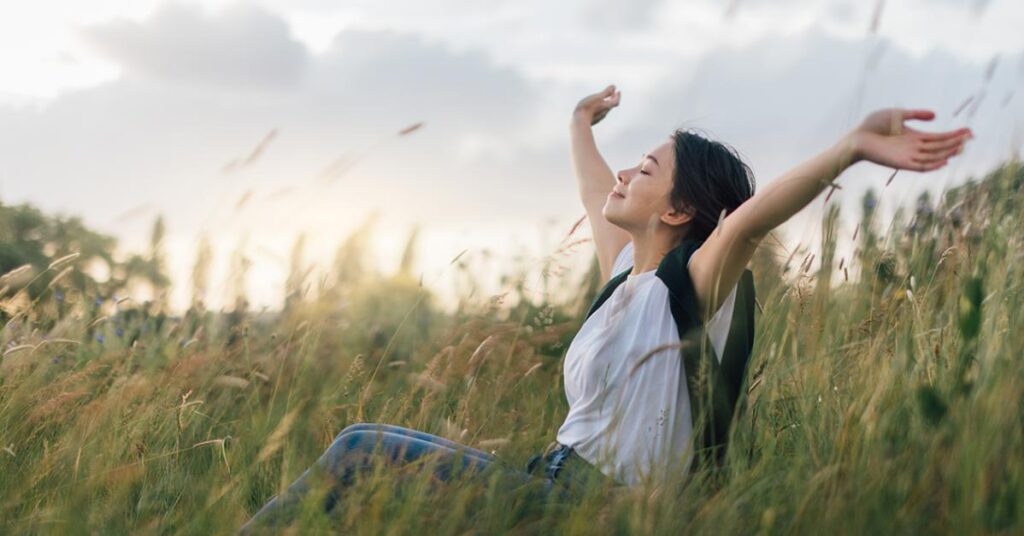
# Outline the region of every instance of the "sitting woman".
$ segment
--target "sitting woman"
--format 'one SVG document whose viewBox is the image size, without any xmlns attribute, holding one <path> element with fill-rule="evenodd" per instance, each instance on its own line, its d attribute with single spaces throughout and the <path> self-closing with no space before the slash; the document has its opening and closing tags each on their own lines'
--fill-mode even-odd
<svg viewBox="0 0 1024 536">
<path fill-rule="evenodd" d="M 861 124 L 819 154 L 772 181 L 755 195 L 752 172 L 732 148 L 690 131 L 678 130 L 643 156 L 637 164 L 613 174 L 598 151 L 591 128 L 620 102 L 620 93 L 610 86 L 579 101 L 570 121 L 572 162 L 592 230 L 603 286 L 564 356 L 564 387 L 570 410 L 549 447 L 532 458 L 525 471 L 509 466 L 489 453 L 430 434 L 387 424 L 359 423 L 345 428 L 311 469 L 254 515 L 242 530 L 279 518 L 285 504 L 294 504 L 309 488 L 310 478 L 327 475 L 334 486 L 324 507 L 333 509 L 356 473 L 381 460 L 405 464 L 431 456 L 437 477 L 445 480 L 455 473 L 500 471 L 515 483 L 535 482 L 545 495 L 555 490 L 560 497 L 574 497 L 580 483 L 596 481 L 633 486 L 695 467 L 694 457 L 721 460 L 732 417 L 741 403 L 746 367 L 753 341 L 753 288 L 747 264 L 764 236 L 806 206 L 850 166 L 863 160 L 894 168 L 925 172 L 942 168 L 972 136 L 968 128 L 929 134 L 904 125 L 907 120 L 932 120 L 935 114 L 928 110 L 884 109 L 870 113 Z"/>
</svg>

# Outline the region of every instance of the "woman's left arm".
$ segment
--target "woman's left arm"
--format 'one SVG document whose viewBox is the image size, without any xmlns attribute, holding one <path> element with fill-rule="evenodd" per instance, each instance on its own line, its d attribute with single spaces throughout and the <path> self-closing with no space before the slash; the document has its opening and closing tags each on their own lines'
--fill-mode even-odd
<svg viewBox="0 0 1024 536">
<path fill-rule="evenodd" d="M 808 204 L 827 187 L 847 168 L 863 160 L 894 168 L 925 172 L 942 168 L 951 157 L 961 152 L 964 144 L 972 135 L 968 128 L 936 133 L 918 131 L 903 124 L 907 120 L 932 120 L 935 113 L 926 110 L 891 109 L 874 111 L 856 128 L 841 138 L 837 143 L 774 180 L 723 219 L 718 226 L 693 255 L 689 268 L 703 316 L 706 320 L 719 307 L 738 280 L 761 240 L 773 229 L 783 223 Z"/>
</svg>

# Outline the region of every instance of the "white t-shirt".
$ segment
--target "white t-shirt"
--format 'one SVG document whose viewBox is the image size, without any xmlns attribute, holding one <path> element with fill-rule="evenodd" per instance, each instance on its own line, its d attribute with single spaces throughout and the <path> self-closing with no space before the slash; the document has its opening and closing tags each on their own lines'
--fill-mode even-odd
<svg viewBox="0 0 1024 536">
<path fill-rule="evenodd" d="M 693 455 L 688 451 L 692 425 L 689 395 L 679 348 L 680 337 L 670 309 L 668 287 L 651 270 L 627 277 L 584 323 L 570 344 L 564 359 L 564 387 L 570 409 L 556 436 L 557 441 L 573 447 L 579 455 L 608 475 L 625 484 L 636 485 L 653 471 L 657 477 L 671 460 L 678 460 L 688 467 Z M 714 353 L 720 361 L 730 326 L 736 295 L 736 286 L 706 326 Z M 630 241 L 618 255 L 611 270 L 615 276 L 633 265 L 633 245 Z M 663 345 L 673 345 L 650 356 L 630 377 L 630 369 L 648 352 Z"/>
</svg>

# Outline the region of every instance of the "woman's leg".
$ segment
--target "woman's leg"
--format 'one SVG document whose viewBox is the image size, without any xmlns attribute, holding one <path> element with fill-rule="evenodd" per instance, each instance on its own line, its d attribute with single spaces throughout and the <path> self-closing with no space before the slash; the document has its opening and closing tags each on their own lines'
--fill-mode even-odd
<svg viewBox="0 0 1024 536">
<path fill-rule="evenodd" d="M 397 434 L 420 438 L 432 442 L 448 446 L 454 449 L 464 449 L 468 454 L 487 459 L 493 457 L 490 453 L 470 447 L 448 439 L 438 436 L 417 430 L 395 425 L 380 423 L 367 423 L 356 423 L 348 426 L 339 433 L 339 436 L 344 433 L 360 430 L 380 430 Z"/>
<path fill-rule="evenodd" d="M 286 520 L 290 511 L 310 489 L 312 480 L 326 475 L 334 484 L 325 501 L 324 509 L 331 510 L 342 497 L 344 488 L 352 484 L 357 471 L 370 469 L 380 455 L 386 462 L 402 464 L 410 463 L 429 455 L 435 456 L 434 475 L 441 480 L 447 480 L 455 473 L 466 471 L 477 474 L 494 465 L 501 465 L 493 455 L 460 444 L 434 435 L 405 428 L 373 423 L 362 423 L 345 428 L 335 439 L 332 444 L 310 469 L 303 473 L 281 496 L 275 497 L 257 512 L 242 528 L 242 533 L 257 527 Z M 528 483 L 533 477 L 527 473 L 508 467 L 494 467 L 503 471 L 506 485 L 518 486 Z M 539 484 L 543 494 L 552 486 L 550 480 Z"/>
<path fill-rule="evenodd" d="M 344 430 L 339 434 L 317 463 L 345 485 L 350 484 L 355 472 L 372 466 L 376 455 L 381 454 L 386 462 L 402 465 L 414 462 L 430 455 L 436 456 L 439 462 L 435 470 L 437 477 L 443 480 L 449 479 L 453 471 L 461 469 L 478 472 L 496 460 L 495 456 L 434 435 L 400 427 L 374 426 L 364 426 Z"/>
</svg>

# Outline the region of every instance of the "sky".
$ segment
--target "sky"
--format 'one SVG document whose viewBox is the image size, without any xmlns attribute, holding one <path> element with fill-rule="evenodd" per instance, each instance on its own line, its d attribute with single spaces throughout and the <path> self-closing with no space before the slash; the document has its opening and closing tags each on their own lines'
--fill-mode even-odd
<svg viewBox="0 0 1024 536">
<path fill-rule="evenodd" d="M 577 100 L 614 82 L 622 93 L 621 103 L 595 130 L 598 144 L 613 171 L 630 166 L 678 127 L 696 127 L 735 147 L 753 168 L 759 187 L 826 148 L 876 108 L 892 106 L 933 108 L 937 120 L 917 127 L 929 131 L 969 125 L 977 135 L 964 154 L 942 170 L 925 174 L 905 172 L 883 190 L 890 171 L 866 162 L 844 172 L 834 201 L 844 204 L 844 221 L 852 228 L 856 202 L 867 187 L 881 190 L 883 211 L 911 203 L 922 190 L 936 192 L 986 171 L 1022 148 L 1024 123 L 1024 4 L 1016 0 L 907 0 L 896 2 L 827 0 L 617 1 L 458 0 L 198 2 L 41 0 L 5 6 L 0 26 L 0 200 L 7 204 L 30 202 L 49 212 L 81 216 L 88 226 L 119 238 L 120 252 L 143 251 L 155 215 L 165 217 L 174 308 L 188 306 L 190 273 L 200 234 L 208 234 L 215 248 L 211 307 L 222 307 L 230 253 L 243 237 L 251 260 L 249 294 L 255 308 L 280 306 L 292 242 L 305 232 L 308 259 L 324 271 L 344 238 L 376 211 L 376 260 L 384 272 L 395 269 L 413 225 L 420 225 L 418 272 L 450 307 L 460 284 L 449 261 L 461 254 L 483 285 L 478 297 L 503 292 L 499 277 L 521 257 L 536 268 L 584 213 L 569 158 L 568 119 Z M 815 243 L 823 206 L 820 198 L 782 228 L 790 246 Z M 559 259 L 577 279 L 594 254 L 590 243 Z M 419 122 L 423 126 L 401 137 L 398 132 Z M 536 274 L 527 286 L 540 288 Z"/>
</svg>

